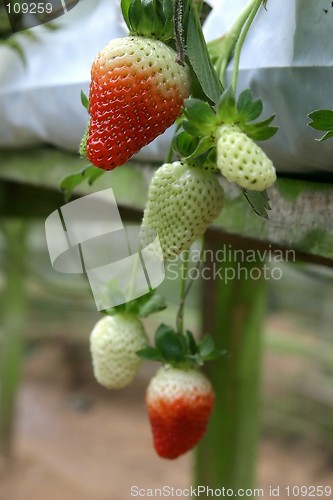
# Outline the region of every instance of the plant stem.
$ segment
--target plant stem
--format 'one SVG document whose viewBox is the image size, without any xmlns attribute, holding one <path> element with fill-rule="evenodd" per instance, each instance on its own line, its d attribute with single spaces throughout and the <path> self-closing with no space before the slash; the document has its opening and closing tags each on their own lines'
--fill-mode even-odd
<svg viewBox="0 0 333 500">
<path fill-rule="evenodd" d="M 134 300 L 133 296 L 136 288 L 136 283 L 137 275 L 139 267 L 140 259 L 139 253 L 137 253 L 134 258 L 134 261 L 132 265 L 131 275 L 131 279 L 129 285 L 127 294 L 126 299 L 127 304 L 133 300 Z"/>
<path fill-rule="evenodd" d="M 179 65 L 185 66 L 185 45 L 184 41 L 183 20 L 183 0 L 174 0 L 174 29 L 176 44 L 176 49 L 177 55 L 176 60 Z"/>
<path fill-rule="evenodd" d="M 177 325 L 177 331 L 179 335 L 183 335 L 183 318 L 185 302 L 193 284 L 193 280 L 190 280 L 186 287 L 189 259 L 189 251 L 187 251 L 186 260 L 186 262 L 183 262 L 182 271 L 182 275 L 180 296 L 180 300 L 176 323 Z M 202 237 L 200 257 L 197 266 L 198 270 L 200 268 L 203 262 L 204 248 L 204 237 Z M 184 273 L 186 277 L 184 280 Z"/>
<path fill-rule="evenodd" d="M 178 311 L 176 321 L 177 331 L 178 335 L 183 335 L 184 331 L 184 325 L 183 327 L 184 319 L 183 321 L 184 315 L 184 308 L 186 296 L 186 288 L 188 271 L 189 261 L 189 252 L 188 250 L 183 253 L 184 259 L 183 257 L 183 262 L 181 268 L 181 272 L 180 295 L 180 299 Z"/>
<path fill-rule="evenodd" d="M 254 7 L 257 0 L 251 0 L 242 11 L 228 32 L 220 37 L 211 41 L 207 44 L 208 48 L 218 74 L 223 84 L 224 84 L 224 74 L 233 52 L 238 39 L 251 12 Z"/>
<path fill-rule="evenodd" d="M 240 58 L 242 47 L 248 32 L 255 17 L 259 9 L 262 4 L 262 0 L 256 0 L 249 16 L 248 17 L 243 29 L 239 37 L 235 48 L 234 63 L 233 75 L 232 80 L 232 87 L 235 92 L 236 90 L 238 78 Z"/>
</svg>

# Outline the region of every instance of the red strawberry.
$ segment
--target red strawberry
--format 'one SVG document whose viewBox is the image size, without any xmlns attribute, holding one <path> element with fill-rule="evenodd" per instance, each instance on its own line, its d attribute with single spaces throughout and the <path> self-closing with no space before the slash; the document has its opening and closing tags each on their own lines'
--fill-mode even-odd
<svg viewBox="0 0 333 500">
<path fill-rule="evenodd" d="M 146 402 L 153 435 L 154 445 L 159 456 L 170 459 L 174 459 L 192 449 L 204 435 L 209 417 L 214 403 L 214 394 L 211 384 L 204 374 L 196 369 L 189 369 L 185 370 L 166 366 L 160 369 L 150 383 L 146 395 Z"/>
<path fill-rule="evenodd" d="M 94 165 L 106 170 L 111 170 L 123 164 L 144 146 L 166 130 L 181 115 L 184 99 L 190 95 L 189 69 L 176 63 L 176 52 L 159 40 L 135 36 L 112 40 L 98 55 L 92 65 L 89 103 L 89 110 L 91 117 L 89 134 L 87 142 L 87 156 Z"/>
</svg>

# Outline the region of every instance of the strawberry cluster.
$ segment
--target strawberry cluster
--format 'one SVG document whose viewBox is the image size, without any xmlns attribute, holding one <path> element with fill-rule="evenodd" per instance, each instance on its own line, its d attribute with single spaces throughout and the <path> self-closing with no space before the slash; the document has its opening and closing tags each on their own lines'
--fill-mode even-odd
<svg viewBox="0 0 333 500">
<path fill-rule="evenodd" d="M 206 57 L 207 48 L 195 33 L 200 30 L 199 19 L 194 7 L 187 3 L 187 11 L 174 14 L 173 0 L 121 0 L 122 13 L 129 28 L 129 36 L 111 41 L 96 57 L 92 65 L 89 99 L 82 97 L 90 115 L 86 132 L 80 144 L 80 154 L 88 158 L 93 165 L 104 170 L 112 170 L 124 164 L 136 153 L 178 120 L 178 126 L 168 160 L 155 172 L 151 182 L 142 223 L 142 246 L 147 247 L 145 239 L 151 229 L 156 234 L 165 260 L 177 257 L 201 237 L 223 209 L 224 193 L 218 178 L 220 174 L 227 180 L 239 185 L 250 202 L 250 191 L 261 191 L 265 200 L 265 189 L 271 187 L 276 178 L 275 167 L 257 143 L 271 137 L 277 130 L 270 125 L 274 117 L 258 122 L 254 122 L 262 113 L 262 101 L 253 99 L 250 89 L 242 92 L 237 101 L 232 87 L 225 91 L 209 57 L 202 66 L 193 47 L 198 46 L 198 53 Z M 118 389 L 130 384 L 144 359 L 160 362 L 162 366 L 150 382 L 146 394 L 146 403 L 156 451 L 163 458 L 174 459 L 193 448 L 203 436 L 214 404 L 214 390 L 201 369 L 203 363 L 225 354 L 216 349 L 210 336 L 197 342 L 191 333 L 161 325 L 156 331 L 154 347 L 150 345 L 140 318 L 165 306 L 149 294 L 146 298 L 111 310 L 96 325 L 91 333 L 90 342 L 94 374 L 98 382 L 109 389 Z"/>
<path fill-rule="evenodd" d="M 151 380 L 146 391 L 146 399 L 147 411 L 152 431 L 154 447 L 161 458 L 174 459 L 192 449 L 204 435 L 209 418 L 213 409 L 215 396 L 211 383 L 199 368 L 204 362 L 226 354 L 216 349 L 210 336 L 205 336 L 198 344 L 189 330 L 184 337 L 166 325 L 161 325 L 155 332 L 155 346 L 150 346 L 145 331 L 139 316 L 153 313 L 163 308 L 164 304 L 151 293 L 145 298 L 134 301 L 128 306 L 119 306 L 112 310 L 95 325 L 90 336 L 90 344 L 94 374 L 98 382 L 108 389 L 120 389 L 131 383 L 139 370 L 143 359 L 160 362 L 162 366 Z"/>
</svg>

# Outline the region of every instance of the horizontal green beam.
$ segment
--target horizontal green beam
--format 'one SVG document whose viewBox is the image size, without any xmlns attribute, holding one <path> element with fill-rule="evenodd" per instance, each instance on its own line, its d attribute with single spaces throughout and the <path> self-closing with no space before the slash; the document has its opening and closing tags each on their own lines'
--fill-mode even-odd
<svg viewBox="0 0 333 500">
<path fill-rule="evenodd" d="M 263 244 L 295 249 L 296 251 L 330 260 L 333 258 L 333 183 L 281 178 L 269 192 L 271 203 L 270 219 L 266 220 L 257 216 L 248 204 L 239 188 L 224 181 L 226 201 L 224 210 L 214 224 L 214 228 L 233 236 L 252 239 Z M 0 181 L 2 181 L 2 193 L 0 190 L 0 213 L 5 214 L 8 206 L 8 200 L 18 206 L 27 196 L 29 200 L 29 215 L 39 216 L 47 211 L 48 199 L 51 213 L 56 199 L 51 194 L 34 196 L 35 192 L 27 193 L 27 187 L 37 189 L 46 188 L 59 194 L 59 205 L 64 202 L 59 188 L 61 181 L 65 176 L 78 171 L 86 165 L 86 161 L 80 159 L 78 155 L 61 151 L 48 147 L 27 150 L 1 150 L 0 155 Z M 149 182 L 153 172 L 151 165 L 139 163 L 130 163 L 100 177 L 92 187 L 84 183 L 77 191 L 78 196 L 110 187 L 114 190 L 118 204 L 130 210 L 142 211 L 145 204 Z M 22 185 L 25 189 L 19 188 L 6 195 L 6 186 L 8 182 Z"/>
</svg>

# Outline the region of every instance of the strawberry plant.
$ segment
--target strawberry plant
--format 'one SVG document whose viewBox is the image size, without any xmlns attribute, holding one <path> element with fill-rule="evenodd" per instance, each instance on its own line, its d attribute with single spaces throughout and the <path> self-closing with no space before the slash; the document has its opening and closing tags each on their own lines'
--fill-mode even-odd
<svg viewBox="0 0 333 500">
<path fill-rule="evenodd" d="M 225 356 L 225 350 L 217 348 L 209 334 L 198 340 L 184 328 L 184 304 L 193 282 L 188 278 L 189 250 L 195 240 L 202 239 L 208 227 L 223 209 L 224 197 L 219 175 L 239 186 L 258 216 L 268 217 L 269 201 L 266 189 L 272 186 L 276 178 L 275 167 L 257 143 L 273 136 L 278 129 L 272 125 L 274 116 L 258 121 L 264 107 L 260 99 L 254 100 L 250 88 L 237 95 L 238 67 L 243 42 L 260 7 L 267 4 L 261 0 L 251 0 L 228 35 L 206 44 L 201 27 L 200 17 L 204 2 L 191 0 L 121 0 L 122 13 L 129 30 L 129 36 L 111 41 L 97 55 L 92 64 L 89 96 L 81 95 L 82 102 L 89 114 L 87 129 L 80 146 L 80 155 L 92 162 L 82 172 L 71 175 L 63 181 L 62 187 L 68 199 L 76 186 L 85 178 L 91 183 L 106 171 L 120 168 L 138 151 L 175 123 L 175 134 L 165 163 L 153 174 L 142 222 L 142 246 L 147 247 L 150 242 L 145 240 L 151 228 L 158 236 L 164 260 L 170 260 L 182 255 L 182 274 L 179 306 L 174 328 L 162 324 L 156 330 L 153 344 L 149 344 L 140 318 L 164 308 L 163 300 L 152 292 L 146 296 L 104 312 L 108 315 L 98 322 L 91 334 L 91 353 L 96 380 L 107 388 L 118 389 L 130 383 L 144 359 L 162 364 L 147 388 L 146 403 L 156 451 L 163 458 L 174 459 L 192 449 L 203 436 L 214 405 L 215 396 L 213 387 L 202 370 L 205 363 Z M 225 88 L 225 69 L 233 55 L 235 60 L 231 86 Z"/>
</svg>

